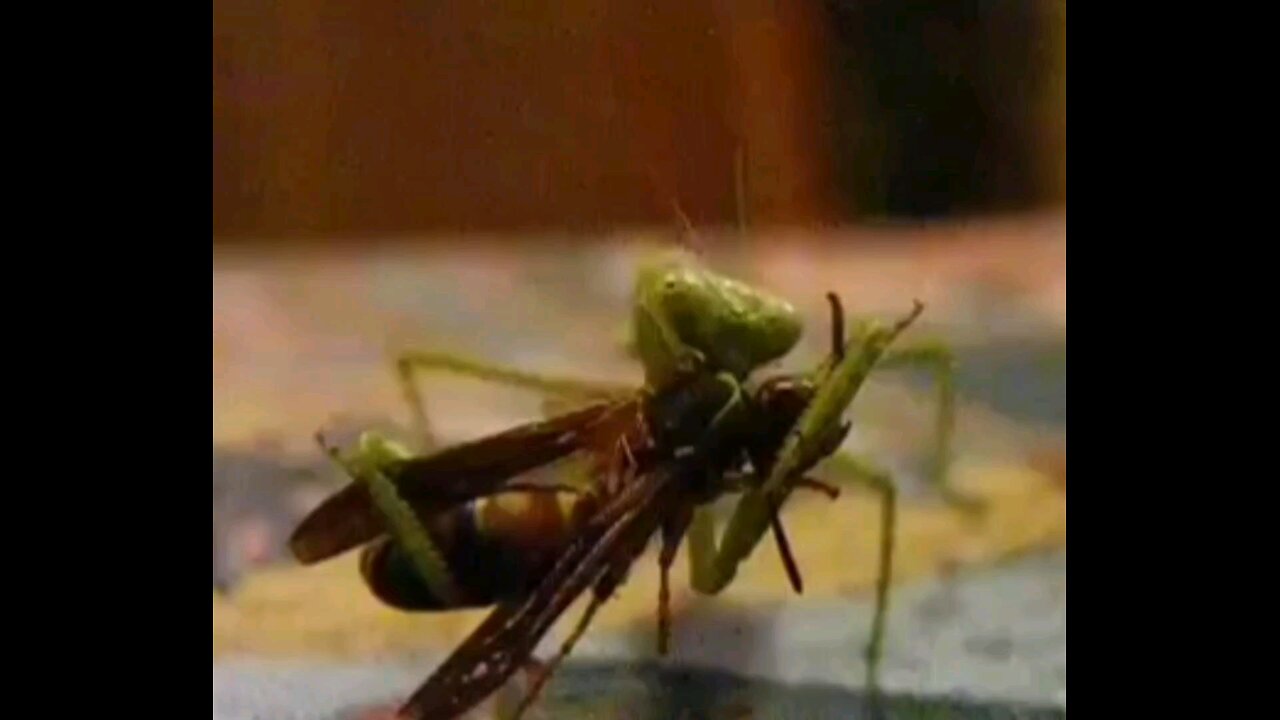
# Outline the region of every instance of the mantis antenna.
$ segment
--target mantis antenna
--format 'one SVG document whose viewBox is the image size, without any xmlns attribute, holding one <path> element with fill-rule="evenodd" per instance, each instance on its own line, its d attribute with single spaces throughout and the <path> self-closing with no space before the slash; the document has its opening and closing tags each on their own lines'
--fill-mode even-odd
<svg viewBox="0 0 1280 720">
<path fill-rule="evenodd" d="M 745 240 L 748 224 L 746 190 L 746 149 L 745 142 L 740 142 L 735 152 L 734 159 L 734 177 L 737 226 L 740 240 Z"/>
<path fill-rule="evenodd" d="M 673 213 L 680 226 L 680 231 L 677 236 L 679 245 L 697 257 L 705 258 L 705 249 L 690 219 L 683 209 L 675 193 L 664 183 L 660 181 L 659 176 L 652 163 L 646 163 L 647 173 L 655 191 L 667 197 Z"/>
</svg>

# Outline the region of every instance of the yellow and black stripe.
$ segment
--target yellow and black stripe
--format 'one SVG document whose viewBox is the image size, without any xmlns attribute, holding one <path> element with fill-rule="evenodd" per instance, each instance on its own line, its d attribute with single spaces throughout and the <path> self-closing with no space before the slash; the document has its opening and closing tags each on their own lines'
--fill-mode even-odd
<svg viewBox="0 0 1280 720">
<path fill-rule="evenodd" d="M 383 603 L 402 610 L 425 611 L 483 607 L 524 594 L 543 574 L 572 536 L 581 520 L 589 515 L 594 502 L 591 495 L 565 490 L 519 490 L 508 491 L 476 499 L 420 519 L 444 557 L 461 596 L 448 603 L 434 594 L 418 574 L 407 554 L 389 537 L 383 537 L 363 549 L 360 560 L 361 573 L 368 587 Z"/>
</svg>

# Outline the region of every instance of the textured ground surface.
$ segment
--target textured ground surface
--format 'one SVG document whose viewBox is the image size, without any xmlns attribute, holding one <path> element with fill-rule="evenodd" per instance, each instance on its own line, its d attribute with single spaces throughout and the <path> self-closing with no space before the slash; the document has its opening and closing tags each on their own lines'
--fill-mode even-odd
<svg viewBox="0 0 1280 720">
<path fill-rule="evenodd" d="M 548 372 L 627 381 L 638 377 L 620 342 L 637 252 L 627 243 L 582 248 L 545 242 L 521 247 L 440 245 L 414 250 L 379 248 L 344 254 L 215 254 L 214 375 L 214 575 L 214 597 L 215 707 L 218 718 L 325 718 L 363 704 L 394 700 L 416 684 L 483 616 L 473 612 L 413 617 L 380 607 L 360 585 L 350 556 L 313 568 L 291 568 L 282 556 L 284 536 L 338 478 L 317 453 L 310 435 L 323 424 L 338 442 L 365 427 L 392 428 L 407 416 L 389 370 L 388 355 L 405 347 L 447 349 Z M 875 377 L 850 410 L 856 426 L 847 446 L 891 467 L 907 493 L 900 521 L 892 640 L 885 681 L 893 690 L 930 695 L 961 692 L 986 701 L 1065 706 L 1065 224 L 1060 217 L 820 238 L 827 241 L 710 248 L 709 263 L 793 299 L 809 320 L 809 335 L 784 367 L 807 367 L 825 350 L 825 289 L 839 290 L 852 314 L 896 315 L 921 297 L 927 313 L 904 341 L 938 336 L 954 344 L 961 362 L 957 476 L 962 485 L 992 503 L 987 523 L 974 524 L 936 505 L 919 481 L 934 412 L 928 378 L 912 372 Z M 605 607 L 572 663 L 551 688 L 552 707 L 592 717 L 619 717 L 605 707 L 612 701 L 637 711 L 624 717 L 710 717 L 850 717 L 860 698 L 847 688 L 862 675 L 857 653 L 869 623 L 865 608 L 877 538 L 876 509 L 867 496 L 850 492 L 834 504 L 813 499 L 789 502 L 784 514 L 807 583 L 804 598 L 790 596 L 775 549 L 762 545 L 726 593 L 707 605 L 687 595 L 681 560 L 674 577 L 678 662 L 734 674 L 670 675 L 651 665 L 657 572 L 651 554 L 639 563 L 620 595 Z M 425 383 L 428 410 L 445 440 L 475 437 L 537 416 L 538 399 L 478 384 L 431 376 Z M 673 688 L 675 706 L 657 703 L 663 688 Z M 961 568 L 953 585 L 938 580 Z M 966 717 L 989 716 L 970 704 Z"/>
<path fill-rule="evenodd" d="M 484 615 L 482 611 L 421 614 L 400 613 L 378 604 L 360 582 L 354 552 L 307 569 L 285 566 L 263 570 L 245 580 L 230 598 L 217 597 L 214 603 L 214 647 L 216 656 L 360 658 L 445 649 L 462 641 Z M 929 577 L 958 566 L 981 566 L 1005 557 L 1065 546 L 1065 496 L 1058 487 L 1028 468 L 971 466 L 959 476 L 992 504 L 986 523 L 976 524 L 939 506 L 921 503 L 905 506 L 900 514 L 894 577 L 904 582 Z M 851 494 L 834 503 L 815 497 L 788 503 L 784 516 L 805 579 L 806 599 L 844 602 L 863 597 L 873 586 L 878 535 L 877 508 L 869 496 Z M 715 615 L 791 606 L 799 600 L 792 595 L 775 549 L 766 542 L 744 563 L 734 584 L 714 600 Z M 656 552 L 652 550 L 635 565 L 625 586 L 599 613 L 592 632 L 652 625 L 658 588 Z M 683 550 L 672 572 L 673 606 L 677 612 L 695 612 L 700 599 L 689 593 Z"/>
<path fill-rule="evenodd" d="M 857 689 L 864 669 L 857 650 L 864 638 L 871 608 L 866 602 L 794 601 L 765 613 L 695 612 L 677 621 L 673 661 L 663 666 L 645 658 L 640 646 L 652 642 L 652 623 L 640 623 L 630 631 L 590 635 L 548 688 L 546 717 L 653 718 L 855 718 L 865 699 Z M 1050 553 L 937 580 L 908 584 L 896 593 L 897 612 L 889 636 L 884 682 L 899 703 L 889 717 L 974 718 L 1066 716 L 1066 622 L 1065 553 Z M 349 662 L 230 660 L 214 664 L 216 720 L 355 718 L 362 709 L 398 701 L 416 686 L 441 657 L 425 653 L 412 660 Z"/>
</svg>

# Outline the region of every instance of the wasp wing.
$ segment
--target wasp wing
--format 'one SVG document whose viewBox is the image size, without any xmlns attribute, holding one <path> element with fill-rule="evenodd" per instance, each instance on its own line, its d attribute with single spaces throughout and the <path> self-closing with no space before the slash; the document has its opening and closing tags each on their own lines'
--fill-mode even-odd
<svg viewBox="0 0 1280 720">
<path fill-rule="evenodd" d="M 526 598 L 499 606 L 405 703 L 400 712 L 403 718 L 454 718 L 482 701 L 506 682 L 530 657 L 539 642 L 563 612 L 588 588 L 595 586 L 597 594 L 606 598 L 619 583 L 622 573 L 644 549 L 646 542 L 659 527 L 665 508 L 679 488 L 672 465 L 665 465 L 646 475 L 639 476 L 591 518 L 538 586 Z"/>
<path fill-rule="evenodd" d="M 603 447 L 609 437 L 625 431 L 638 418 L 639 399 L 633 398 L 596 403 L 550 419 L 525 424 L 491 436 L 450 447 L 431 455 L 408 459 L 386 469 L 401 498 L 421 511 L 443 508 L 500 491 L 507 480 L 581 450 Z M 376 539 L 385 532 L 385 521 L 373 502 L 365 482 L 356 480 L 325 500 L 302 521 L 289 539 L 289 547 L 299 562 L 312 565 Z"/>
</svg>

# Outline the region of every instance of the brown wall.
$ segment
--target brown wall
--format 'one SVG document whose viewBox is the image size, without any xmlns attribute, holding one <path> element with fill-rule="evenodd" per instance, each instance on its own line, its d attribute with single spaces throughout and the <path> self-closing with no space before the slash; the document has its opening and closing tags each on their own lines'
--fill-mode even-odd
<svg viewBox="0 0 1280 720">
<path fill-rule="evenodd" d="M 874 128 L 878 106 L 846 81 L 867 67 L 839 51 L 851 41 L 837 29 L 830 3 L 765 0 L 691 0 L 681 3 L 574 0 L 537 7 L 508 0 L 397 0 L 359 4 L 333 0 L 216 0 L 214 6 L 214 82 L 213 193 L 215 238 L 346 236 L 539 228 L 600 229 L 638 222 L 671 222 L 670 201 L 676 198 L 695 223 L 731 222 L 735 212 L 734 165 L 737 148 L 745 147 L 748 212 L 755 223 L 832 221 L 856 216 L 862 209 L 858 184 L 839 178 L 879 176 L 886 158 L 876 156 L 885 134 L 866 133 L 861 146 L 839 128 Z M 1039 134 L 1014 143 L 1046 145 L 1054 121 L 1065 116 L 1065 88 L 1060 113 L 1042 111 L 1034 122 Z M 1064 162 L 1032 174 L 1052 176 Z"/>
</svg>

